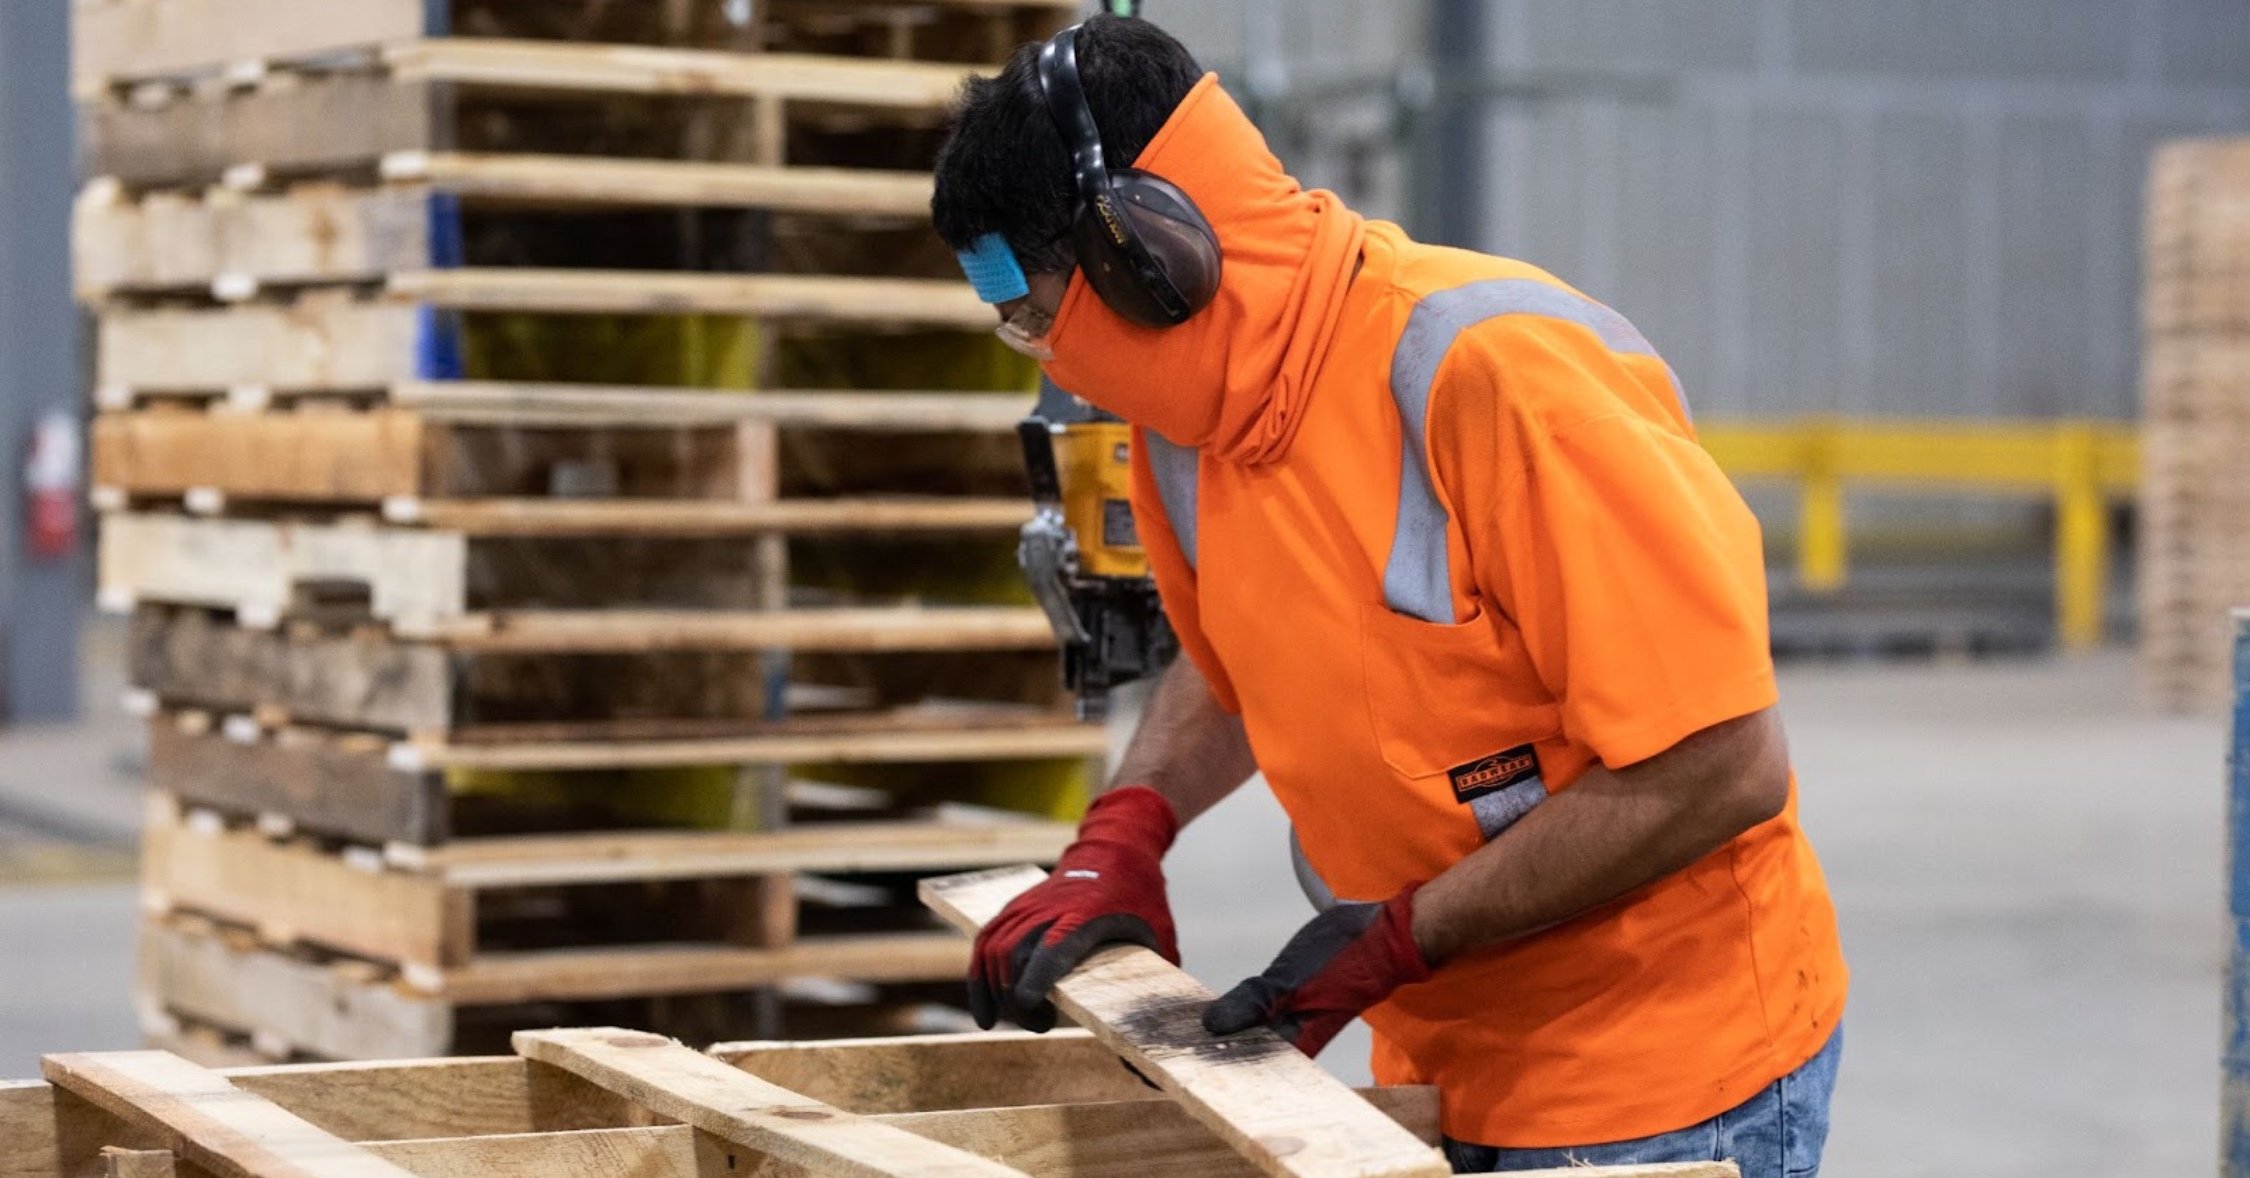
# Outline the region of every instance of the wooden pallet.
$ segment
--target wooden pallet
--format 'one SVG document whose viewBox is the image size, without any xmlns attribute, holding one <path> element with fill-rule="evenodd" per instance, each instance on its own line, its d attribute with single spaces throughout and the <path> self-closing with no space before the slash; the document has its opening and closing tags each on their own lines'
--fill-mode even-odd
<svg viewBox="0 0 2250 1178">
<path fill-rule="evenodd" d="M 868 168 L 798 168 L 686 161 L 576 158 L 561 156 L 407 152 L 381 161 L 382 187 L 348 187 L 330 182 L 301 183 L 278 191 L 151 192 L 137 197 L 113 183 L 90 184 L 80 195 L 73 214 L 74 279 L 82 299 L 201 289 L 222 300 L 241 301 L 269 288 L 325 283 L 375 283 L 392 274 L 455 265 L 481 266 L 497 234 L 520 224 L 504 241 L 521 250 L 538 226 L 618 225 L 615 215 L 598 224 L 587 214 L 632 210 L 756 210 L 784 215 L 765 237 L 785 260 L 793 238 L 814 234 L 844 217 L 853 233 L 921 246 L 932 183 L 926 173 Z"/>
<path fill-rule="evenodd" d="M 2144 265 L 2142 404 L 2143 482 L 2137 538 L 2140 675 L 2146 695 L 2163 706 L 2216 711 L 2230 698 L 2227 610 L 2250 599 L 2250 482 L 2241 457 L 2250 447 L 2250 271 L 2250 139 L 2183 141 L 2158 150 L 2150 174 Z"/>
<path fill-rule="evenodd" d="M 730 736 L 601 738 L 581 725 L 567 728 L 574 739 L 550 738 L 551 725 L 523 736 L 506 731 L 475 742 L 397 741 L 374 735 L 297 728 L 270 732 L 253 722 L 218 726 L 194 713 L 162 715 L 151 720 L 149 776 L 152 784 L 201 805 L 261 819 L 273 826 L 368 842 L 434 845 L 475 830 L 521 826 L 500 800 L 484 800 L 481 809 L 500 813 L 477 822 L 463 819 L 461 797 L 450 785 L 460 771 L 528 773 L 607 780 L 624 778 L 628 770 L 713 767 L 737 771 L 798 765 L 863 766 L 1084 760 L 1106 753 L 1107 733 L 1065 715 L 1018 706 L 810 716 L 764 724 Z"/>
<path fill-rule="evenodd" d="M 854 56 L 994 62 L 1023 41 L 1038 39 L 1077 8 L 1068 0 L 780 0 L 753 7 L 748 25 L 725 18 L 716 8 L 662 10 L 610 5 L 513 5 L 480 0 L 355 0 L 350 3 L 306 3 L 300 0 L 83 0 L 74 7 L 73 87 L 84 95 L 139 81 L 224 74 L 250 77 L 291 61 L 317 60 L 397 42 L 470 31 L 507 37 L 760 50 L 797 49 Z"/>
<path fill-rule="evenodd" d="M 97 414 L 92 427 L 94 501 L 109 510 L 137 503 L 179 502 L 195 513 L 218 513 L 232 504 L 297 504 L 377 510 L 392 522 L 486 531 L 786 531 L 799 534 L 852 531 L 1015 531 L 1030 516 L 1027 496 L 913 494 L 901 479 L 863 494 L 835 493 L 774 503 L 769 481 L 802 485 L 828 452 L 868 444 L 870 434 L 913 436 L 934 453 L 955 455 L 965 472 L 977 468 L 995 430 L 947 427 L 934 406 L 915 407 L 913 394 L 866 395 L 851 407 L 861 415 L 833 425 L 845 409 L 818 405 L 822 393 L 781 394 L 771 406 L 762 394 L 710 394 L 724 402 L 669 422 L 654 411 L 631 423 L 588 414 L 567 421 L 463 419 L 385 404 L 362 410 L 315 402 L 293 410 L 242 412 L 220 403 L 207 412 L 179 406 Z M 1021 416 L 1028 397 L 997 394 L 990 406 Z M 978 489 L 999 490 L 1002 480 L 990 476 Z"/>
<path fill-rule="evenodd" d="M 189 187 L 221 182 L 252 188 L 300 176 L 375 175 L 385 159 L 404 153 L 493 152 L 820 166 L 868 152 L 867 130 L 885 128 L 878 160 L 854 159 L 859 166 L 926 167 L 945 111 L 970 69 L 962 65 L 797 54 L 745 53 L 543 41 L 446 37 L 387 44 L 346 67 L 266 73 L 245 83 L 142 84 L 126 95 L 94 94 L 82 105 L 82 152 L 86 173 L 134 188 Z M 848 150 L 823 146 L 858 138 Z"/>
<path fill-rule="evenodd" d="M 1051 860 L 1070 839 L 1069 825 L 1031 819 L 831 823 L 764 832 L 686 831 L 604 832 L 466 841 L 440 848 L 336 849 L 306 840 L 277 840 L 203 812 L 186 812 L 162 794 L 154 796 L 144 838 L 145 905 L 156 914 L 186 913 L 248 929 L 268 944 L 308 946 L 375 964 L 418 993 L 463 1005 L 741 990 L 800 976 L 836 976 L 868 981 L 946 980 L 966 969 L 965 945 L 900 912 L 877 883 L 783 892 L 778 903 L 761 893 L 768 880 L 795 872 L 898 873 L 1026 858 Z"/>
<path fill-rule="evenodd" d="M 261 944 L 250 931 L 179 915 L 144 923 L 137 955 L 141 975 L 139 1013 L 144 1045 L 170 1050 L 206 1066 L 241 1066 L 486 1054 L 507 1051 L 508 1036 L 518 1030 L 615 1020 L 698 1043 L 756 1033 L 759 1037 L 818 1039 L 857 1036 L 958 1033 L 974 1029 L 958 979 L 904 983 L 847 982 L 828 978 L 792 978 L 755 990 L 491 1004 L 460 1003 L 414 991 L 371 962 Z"/>
<path fill-rule="evenodd" d="M 1018 1174 L 1055 1178 L 1143 1178 L 1155 1174 L 1223 1178 L 1260 1173 L 1381 1175 L 1424 1172 L 1397 1166 L 1347 1171 L 1304 1158 L 1283 1171 L 1255 1166 L 1172 1102 L 1155 1097 L 1117 1066 L 1115 1055 L 1086 1035 L 1065 1031 L 1038 1037 L 1012 1033 L 799 1043 L 725 1042 L 702 1054 L 645 1032 L 601 1029 L 524 1033 L 512 1057 L 209 1070 L 154 1052 L 52 1056 L 42 1063 L 50 1082 L 0 1086 L 0 1130 L 19 1147 L 0 1160 L 4 1178 L 54 1178 L 85 1172 L 248 1175 L 265 1178 L 311 1173 L 446 1178 L 512 1173 L 728 1178 L 746 1173 L 840 1175 Z M 1437 1135 L 1434 1089 L 1405 1087 L 1342 1094 L 1354 1107 L 1372 1107 L 1426 1158 Z M 1731 1178 L 1733 1164 L 1701 1163 L 1552 1170 L 1528 1178 Z M 1301 1107 L 1298 1122 L 1316 1126 L 1334 1110 L 1318 1101 Z"/>
<path fill-rule="evenodd" d="M 1051 637 L 1042 613 L 1030 607 L 889 608 L 694 613 L 607 611 L 502 614 L 425 641 L 403 638 L 383 627 L 292 624 L 266 630 L 232 625 L 209 611 L 142 605 L 130 618 L 125 655 L 133 710 L 246 716 L 264 731 L 323 724 L 371 733 L 482 743 L 536 721 L 552 735 L 607 739 L 631 733 L 738 734 L 773 714 L 767 656 L 776 651 L 854 653 L 870 660 L 929 652 L 977 652 L 986 660 L 1031 666 L 1052 664 Z M 815 686 L 782 704 L 815 712 L 874 706 L 873 697 Z"/>
</svg>

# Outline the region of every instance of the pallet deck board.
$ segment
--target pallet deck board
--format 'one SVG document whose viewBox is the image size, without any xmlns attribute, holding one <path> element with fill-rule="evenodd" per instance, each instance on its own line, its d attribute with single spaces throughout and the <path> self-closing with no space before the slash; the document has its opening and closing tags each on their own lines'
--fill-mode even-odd
<svg viewBox="0 0 2250 1178">
<path fill-rule="evenodd" d="M 933 182 L 927 173 L 868 168 L 800 167 L 685 160 L 653 160 L 487 152 L 404 152 L 386 158 L 380 166 L 386 180 L 420 182 L 475 203 L 545 207 L 626 206 L 731 207 L 842 216 L 927 217 Z"/>
<path fill-rule="evenodd" d="M 410 1173 L 322 1130 L 275 1104 L 245 1093 L 217 1074 L 163 1051 L 44 1056 L 42 1070 L 51 1082 L 122 1117 L 154 1124 L 171 1151 L 215 1174 L 234 1178 L 414 1178 Z"/>
<path fill-rule="evenodd" d="M 1069 1178 L 1132 1178 L 1152 1172 L 1195 1178 L 1238 1178 L 1260 1170 L 1179 1105 L 1144 1090 L 1082 1032 L 1065 1030 L 1037 1037 L 1015 1032 L 798 1043 L 727 1043 L 698 1055 L 657 1036 L 597 1028 L 532 1034 L 517 1056 L 184 1070 L 198 1089 L 229 1085 L 241 1110 L 286 1109 L 296 1132 L 310 1131 L 427 1178 L 478 1178 L 497 1173 L 633 1173 L 658 1178 L 697 1178 L 835 1171 L 769 1139 L 802 1127 L 844 1136 L 848 1150 L 895 1144 L 916 1159 L 947 1147 L 976 1156 L 974 1164 Z M 49 1082 L 0 1084 L 0 1177 L 55 1178 L 97 1167 L 104 1146 L 150 1151 L 167 1145 L 136 1112 L 68 1098 Z M 1372 1114 L 1419 1143 L 1438 1141 L 1437 1092 L 1428 1086 L 1360 1090 Z M 1734 1164 L 1715 1162 L 1542 1170 L 1527 1178 L 1738 1178 Z M 740 1135 L 741 1121 L 782 1112 L 814 1113 L 775 1127 L 747 1126 L 761 1146 L 727 1146 L 707 1134 Z M 83 1070 L 118 1058 L 77 1056 Z M 900 1130 L 921 1144 L 900 1144 Z"/>
<path fill-rule="evenodd" d="M 1355 1095 L 1310 1058 L 1263 1028 L 1219 1039 L 1203 1031 L 1199 1016 L 1216 995 L 1147 948 L 1114 945 L 1097 953 L 1054 988 L 1055 1006 L 1112 1048 L 1270 1175 L 1370 1178 L 1377 1175 L 1434 1176 L 1451 1173 L 1441 1156 Z M 922 881 L 923 901 L 960 930 L 972 933 L 996 916 L 1010 899 L 1048 876 L 1038 868 L 1021 866 Z"/>
<path fill-rule="evenodd" d="M 582 424 L 676 426 L 762 420 L 786 427 L 1010 433 L 1031 409 L 1034 395 L 1024 391 L 966 392 L 951 391 L 777 390 L 734 392 L 638 386 L 457 380 L 401 382 L 388 390 L 391 403 L 414 408 L 435 420 L 552 425 Z"/>
<path fill-rule="evenodd" d="M 896 1127 L 866 1120 L 777 1086 L 663 1037 L 619 1028 L 517 1032 L 512 1041 L 520 1056 L 562 1069 L 619 1094 L 661 1116 L 676 1119 L 732 1143 L 750 1147 L 786 1163 L 845 1178 L 1004 1178 L 1021 1172 Z"/>
<path fill-rule="evenodd" d="M 965 282 L 953 279 L 838 277 L 820 275 L 707 273 L 476 267 L 395 272 L 389 276 L 385 291 L 389 298 L 458 310 L 563 313 L 701 313 L 840 323 L 901 324 L 968 329 L 991 327 L 995 314 Z"/>
</svg>

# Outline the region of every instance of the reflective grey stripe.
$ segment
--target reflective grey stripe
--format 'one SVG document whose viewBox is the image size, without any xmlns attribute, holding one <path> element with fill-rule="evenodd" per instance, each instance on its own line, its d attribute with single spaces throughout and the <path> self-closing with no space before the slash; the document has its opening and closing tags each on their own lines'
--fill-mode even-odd
<svg viewBox="0 0 2250 1178">
<path fill-rule="evenodd" d="M 1149 463 L 1169 525 L 1191 571 L 1197 567 L 1197 518 L 1199 449 L 1175 445 L 1154 431 L 1144 428 L 1138 432 L 1145 444 Z"/>
<path fill-rule="evenodd" d="M 1485 842 L 1491 841 L 1549 796 L 1542 779 L 1534 777 L 1472 800 L 1469 804 Z"/>
<path fill-rule="evenodd" d="M 1429 398 L 1438 368 L 1462 331 L 1501 315 L 1522 314 L 1562 320 L 1588 328 L 1614 353 L 1655 356 L 1654 350 L 1629 321 L 1615 311 L 1559 287 L 1531 279 L 1496 279 L 1477 282 L 1429 295 L 1417 303 L 1398 342 L 1391 371 L 1391 389 L 1402 424 L 1402 465 L 1393 545 L 1384 570 L 1384 601 L 1393 611 L 1435 623 L 1453 623 L 1446 537 L 1446 514 L 1437 499 L 1427 462 L 1426 429 Z"/>
</svg>

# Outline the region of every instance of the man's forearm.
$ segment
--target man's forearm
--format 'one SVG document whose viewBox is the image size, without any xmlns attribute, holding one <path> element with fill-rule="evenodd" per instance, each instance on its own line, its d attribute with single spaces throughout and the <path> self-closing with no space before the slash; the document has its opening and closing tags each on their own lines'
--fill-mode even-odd
<svg viewBox="0 0 2250 1178">
<path fill-rule="evenodd" d="M 1240 718 L 1223 711 L 1203 676 L 1186 656 L 1177 658 L 1151 691 L 1136 729 L 1109 785 L 1150 785 L 1168 800 L 1182 826 L 1226 797 L 1257 770 Z"/>
<path fill-rule="evenodd" d="M 1597 764 L 1569 787 L 1533 809 L 1499 837 L 1439 875 L 1415 895 L 1413 934 L 1427 961 L 1435 965 L 1467 949 L 1519 937 L 1561 923 L 1693 863 L 1741 833 L 1779 813 L 1787 801 L 1789 762 L 1778 716 L 1770 709 L 1698 732 L 1659 757 L 1614 772 Z"/>
</svg>

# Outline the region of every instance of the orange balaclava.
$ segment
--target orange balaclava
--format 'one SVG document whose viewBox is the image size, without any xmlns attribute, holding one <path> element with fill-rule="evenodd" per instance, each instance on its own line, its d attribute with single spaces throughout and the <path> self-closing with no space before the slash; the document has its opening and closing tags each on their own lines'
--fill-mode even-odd
<svg viewBox="0 0 2250 1178">
<path fill-rule="evenodd" d="M 1360 254 L 1365 222 L 1328 191 L 1306 191 L 1284 170 L 1256 128 L 1210 73 L 1193 88 L 1132 165 L 1173 182 L 1189 195 L 1216 231 L 1223 258 L 1220 286 L 1212 303 L 1179 327 L 1151 328 L 1132 324 L 1105 306 L 1079 273 L 1072 276 L 1048 337 L 1053 354 L 1044 371 L 1062 388 L 1182 446 L 1207 447 L 1217 456 L 1248 464 L 1275 458 L 1288 449 Z"/>
</svg>

